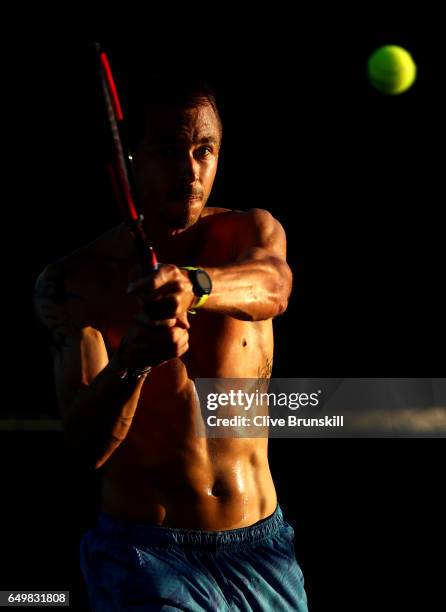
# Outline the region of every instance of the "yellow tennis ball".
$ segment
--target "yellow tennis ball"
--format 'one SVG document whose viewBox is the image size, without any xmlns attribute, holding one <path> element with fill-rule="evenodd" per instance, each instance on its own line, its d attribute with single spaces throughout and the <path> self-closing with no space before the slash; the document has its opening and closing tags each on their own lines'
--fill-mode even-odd
<svg viewBox="0 0 446 612">
<path fill-rule="evenodd" d="M 402 47 L 394 45 L 388 45 L 378 48 L 370 57 L 368 63 L 368 70 L 369 80 L 376 89 L 382 93 L 393 95 L 403 93 L 412 86 L 416 78 L 417 68 L 415 63 L 410 53 Z"/>
</svg>

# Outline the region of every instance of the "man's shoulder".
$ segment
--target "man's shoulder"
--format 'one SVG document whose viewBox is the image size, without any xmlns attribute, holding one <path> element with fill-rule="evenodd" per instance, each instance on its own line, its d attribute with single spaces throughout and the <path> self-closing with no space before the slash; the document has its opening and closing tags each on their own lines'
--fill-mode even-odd
<svg viewBox="0 0 446 612">
<path fill-rule="evenodd" d="M 122 224 L 109 230 L 103 234 L 58 259 L 51 262 L 45 267 L 39 276 L 37 282 L 49 276 L 53 277 L 56 276 L 68 278 L 73 275 L 83 274 L 82 272 L 88 273 L 102 264 L 121 261 L 125 259 L 128 253 L 128 245 L 129 239 Z"/>
<path fill-rule="evenodd" d="M 232 209 L 220 207 L 210 207 L 203 210 L 202 218 L 211 217 L 213 221 L 220 222 L 228 221 L 237 222 L 263 223 L 272 222 L 278 222 L 268 210 L 256 207 L 242 210 L 243 209 Z"/>
<path fill-rule="evenodd" d="M 245 232 L 252 232 L 257 233 L 261 231 L 272 231 L 282 227 L 278 220 L 268 210 L 256 207 L 244 210 L 215 207 L 216 208 L 210 208 L 207 216 L 212 224 L 224 230 L 228 228 Z"/>
<path fill-rule="evenodd" d="M 100 301 L 100 297 L 108 294 L 110 288 L 116 280 L 127 273 L 128 262 L 127 258 L 129 238 L 122 225 L 112 229 L 68 254 L 48 264 L 38 276 L 35 285 L 35 302 L 36 306 L 50 298 L 55 304 L 66 305 L 70 303 L 82 304 L 87 309 Z"/>
</svg>

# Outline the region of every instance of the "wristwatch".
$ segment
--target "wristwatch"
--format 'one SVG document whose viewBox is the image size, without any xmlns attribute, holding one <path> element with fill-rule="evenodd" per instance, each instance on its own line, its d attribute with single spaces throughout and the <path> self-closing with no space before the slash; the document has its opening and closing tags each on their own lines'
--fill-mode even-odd
<svg viewBox="0 0 446 612">
<path fill-rule="evenodd" d="M 192 314 L 196 314 L 196 310 L 204 305 L 212 291 L 212 282 L 208 273 L 201 268 L 189 266 L 185 266 L 180 269 L 188 270 L 188 275 L 191 282 L 194 294 L 196 299 L 191 306 L 188 312 Z"/>
<path fill-rule="evenodd" d="M 121 342 L 116 353 L 118 368 L 117 377 L 123 381 L 131 383 L 135 383 L 143 377 L 151 372 L 152 368 L 151 366 L 147 366 L 144 368 L 130 368 L 123 365 L 122 360 L 122 351 L 125 341 L 125 337 Z"/>
</svg>

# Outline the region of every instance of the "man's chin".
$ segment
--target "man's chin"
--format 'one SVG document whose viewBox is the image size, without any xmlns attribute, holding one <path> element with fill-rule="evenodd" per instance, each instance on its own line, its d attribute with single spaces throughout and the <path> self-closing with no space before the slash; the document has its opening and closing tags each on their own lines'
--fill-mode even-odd
<svg viewBox="0 0 446 612">
<path fill-rule="evenodd" d="M 193 225 L 199 218 L 203 207 L 202 204 L 202 200 L 196 200 L 192 204 L 188 203 L 187 205 L 172 206 L 172 207 L 165 216 L 165 221 L 169 228 L 173 230 L 184 230 Z"/>
</svg>

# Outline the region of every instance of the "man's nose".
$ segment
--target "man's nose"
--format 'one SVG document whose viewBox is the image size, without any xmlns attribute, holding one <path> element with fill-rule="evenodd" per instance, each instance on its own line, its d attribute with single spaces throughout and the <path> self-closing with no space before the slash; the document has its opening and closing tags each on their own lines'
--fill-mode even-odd
<svg viewBox="0 0 446 612">
<path fill-rule="evenodd" d="M 188 154 L 184 155 L 181 159 L 179 171 L 180 171 L 180 179 L 185 183 L 189 185 L 199 180 L 199 163 L 194 157 L 192 153 Z"/>
</svg>

